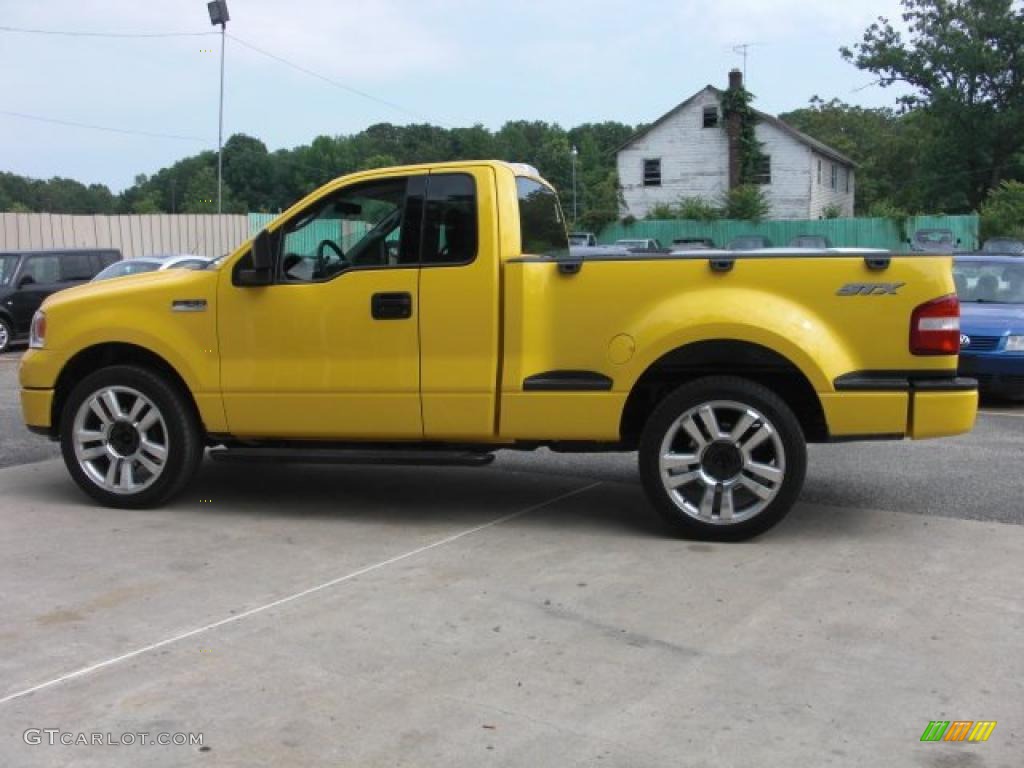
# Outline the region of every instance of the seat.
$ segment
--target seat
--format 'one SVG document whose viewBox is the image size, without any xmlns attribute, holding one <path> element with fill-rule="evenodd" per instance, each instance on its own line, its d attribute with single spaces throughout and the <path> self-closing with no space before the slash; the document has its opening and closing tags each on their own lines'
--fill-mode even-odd
<svg viewBox="0 0 1024 768">
<path fill-rule="evenodd" d="M 975 288 L 975 292 L 974 297 L 976 301 L 990 302 L 994 302 L 998 301 L 998 292 L 999 282 L 997 276 L 990 274 L 985 274 L 980 277 Z"/>
</svg>

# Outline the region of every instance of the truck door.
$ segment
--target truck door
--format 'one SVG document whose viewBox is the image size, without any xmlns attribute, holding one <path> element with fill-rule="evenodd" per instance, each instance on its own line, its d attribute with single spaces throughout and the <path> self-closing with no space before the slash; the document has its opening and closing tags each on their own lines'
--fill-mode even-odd
<svg viewBox="0 0 1024 768">
<path fill-rule="evenodd" d="M 423 438 L 420 398 L 418 251 L 426 176 L 404 174 L 357 182 L 319 197 L 274 231 L 275 263 L 272 285 L 239 287 L 232 278 L 250 257 L 244 257 L 222 276 L 218 290 L 218 334 L 220 346 L 222 395 L 229 429 L 234 435 L 260 437 L 361 439 L 372 440 Z"/>
<path fill-rule="evenodd" d="M 421 376 L 424 434 L 427 439 L 478 440 L 496 433 L 498 367 L 500 355 L 499 332 L 499 239 L 494 170 L 487 166 L 466 168 L 457 172 L 433 171 L 429 178 L 422 244 L 422 266 L 420 277 Z"/>
</svg>

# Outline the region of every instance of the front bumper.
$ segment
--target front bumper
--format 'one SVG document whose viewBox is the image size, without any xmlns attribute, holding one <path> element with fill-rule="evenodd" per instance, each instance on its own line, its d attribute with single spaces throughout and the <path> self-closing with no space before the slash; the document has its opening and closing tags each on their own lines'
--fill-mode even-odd
<svg viewBox="0 0 1024 768">
<path fill-rule="evenodd" d="M 30 349 L 22 357 L 19 368 L 20 396 L 24 422 L 30 431 L 46 434 L 52 434 L 57 425 L 52 424 L 52 406 L 54 398 L 57 376 L 64 361 L 62 357 L 47 350 Z"/>
<path fill-rule="evenodd" d="M 50 389 L 26 389 L 22 388 L 20 394 L 22 411 L 25 424 L 30 431 L 49 435 L 52 431 L 51 419 L 54 390 Z"/>
<path fill-rule="evenodd" d="M 972 431 L 976 419 L 978 402 L 977 383 L 974 379 L 890 371 L 864 371 L 841 376 L 834 382 L 835 392 L 820 395 L 831 438 L 835 440 L 898 439 L 902 438 L 923 439 L 955 435 Z"/>
</svg>

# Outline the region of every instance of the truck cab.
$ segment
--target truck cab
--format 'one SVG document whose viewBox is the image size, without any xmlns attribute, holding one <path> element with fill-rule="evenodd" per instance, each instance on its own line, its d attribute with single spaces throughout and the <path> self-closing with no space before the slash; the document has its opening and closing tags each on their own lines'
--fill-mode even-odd
<svg viewBox="0 0 1024 768">
<path fill-rule="evenodd" d="M 28 426 L 59 440 L 69 472 L 83 490 L 101 503 L 138 508 L 162 503 L 182 490 L 208 449 L 244 457 L 269 452 L 299 460 L 309 452 L 371 450 L 384 462 L 392 451 L 488 456 L 497 449 L 584 451 L 636 450 L 647 494 L 674 530 L 707 538 L 738 540 L 777 523 L 796 500 L 803 481 L 807 441 L 938 437 L 970 430 L 976 411 L 976 383 L 956 376 L 959 316 L 948 257 L 852 251 L 623 253 L 618 249 L 571 250 L 557 192 L 531 167 L 495 161 L 469 161 L 372 170 L 337 179 L 295 204 L 234 252 L 200 270 L 150 273 L 76 288 L 50 298 L 33 320 L 31 348 L 21 363 L 22 409 Z"/>
</svg>

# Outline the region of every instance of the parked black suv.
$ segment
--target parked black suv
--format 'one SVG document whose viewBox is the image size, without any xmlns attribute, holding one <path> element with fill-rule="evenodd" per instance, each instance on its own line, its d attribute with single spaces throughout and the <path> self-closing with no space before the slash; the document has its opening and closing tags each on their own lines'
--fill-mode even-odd
<svg viewBox="0 0 1024 768">
<path fill-rule="evenodd" d="M 90 281 L 100 270 L 122 258 L 120 251 L 112 249 L 56 249 L 42 250 L 0 251 L 0 353 L 8 350 L 12 342 L 27 338 L 32 317 L 46 297 L 60 290 Z"/>
</svg>

